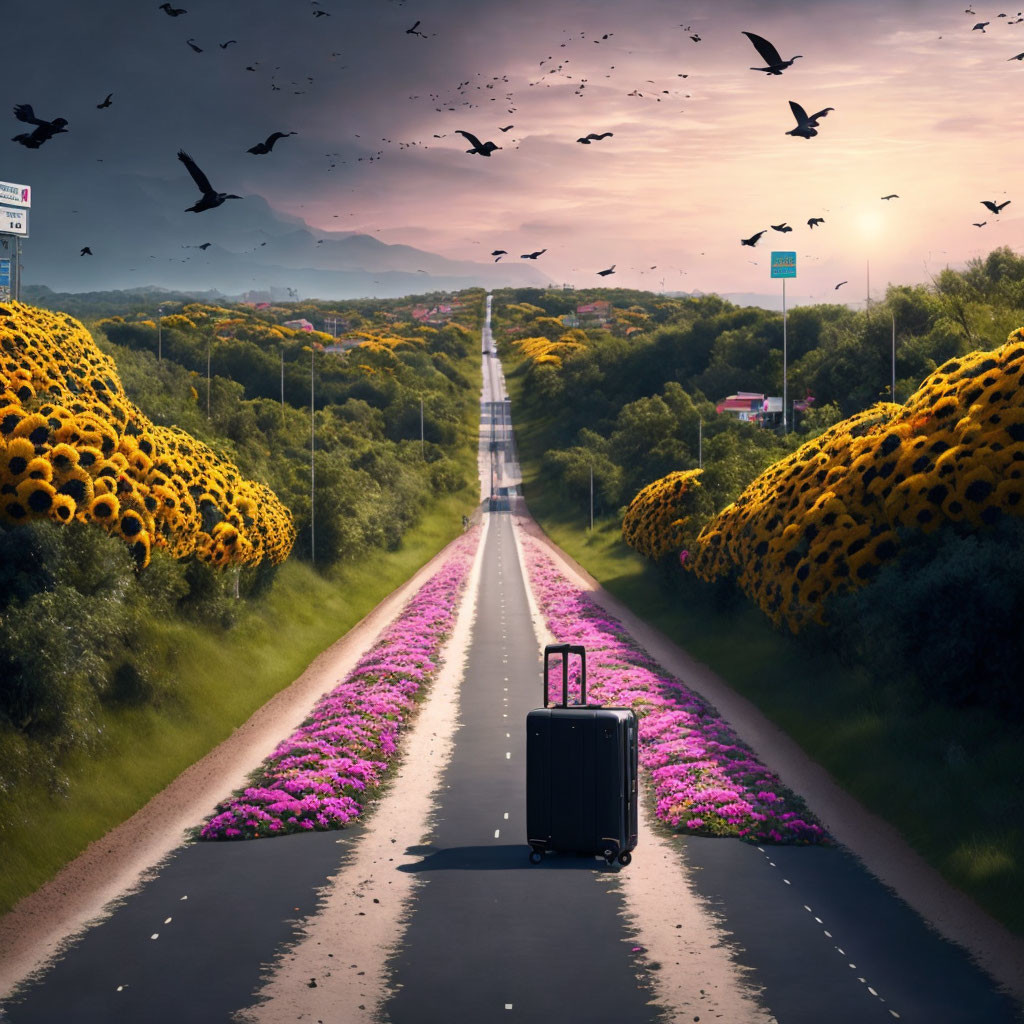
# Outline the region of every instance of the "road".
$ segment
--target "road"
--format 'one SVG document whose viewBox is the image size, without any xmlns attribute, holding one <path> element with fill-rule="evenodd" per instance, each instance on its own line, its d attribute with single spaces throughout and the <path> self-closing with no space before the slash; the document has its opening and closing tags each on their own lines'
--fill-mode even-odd
<svg viewBox="0 0 1024 1024">
<path fill-rule="evenodd" d="M 589 857 L 551 855 L 532 867 L 524 837 L 525 713 L 540 703 L 540 647 L 508 504 L 520 482 L 501 370 L 487 326 L 482 335 L 484 365 L 479 459 L 485 516 L 479 578 L 453 722 L 451 757 L 440 773 L 426 827 L 403 851 L 380 838 L 378 886 L 400 876 L 416 882 L 391 919 L 392 951 L 383 968 L 384 984 L 358 1005 L 321 1003 L 317 1012 L 283 1001 L 266 1004 L 261 1020 L 385 1021 L 394 1024 L 509 1021 L 583 1024 L 703 1021 L 857 1024 L 898 1020 L 926 1024 L 1001 1024 L 1020 1020 L 1015 1007 L 959 948 L 943 940 L 843 848 L 758 847 L 729 839 L 681 838 L 657 869 L 671 899 L 660 905 L 634 896 L 629 872 L 651 872 L 661 839 L 645 826 L 631 866 L 621 869 Z M 250 842 L 181 845 L 142 888 L 76 941 L 67 954 L 0 1011 L 4 1022 L 220 1022 L 255 1004 L 261 986 L 306 925 L 329 913 L 322 891 L 363 884 L 352 875 L 360 844 L 374 843 L 372 815 L 367 825 L 337 833 L 317 833 Z M 680 900 L 690 906 L 708 935 L 700 949 L 652 963 L 653 931 L 683 926 L 664 918 Z M 727 986 L 701 971 L 711 953 L 728 959 Z M 747 1011 L 724 1013 L 729 986 L 743 991 Z M 358 947 L 360 918 L 351 916 L 350 937 Z M 717 986 L 721 997 L 715 1004 L 701 1001 Z"/>
</svg>

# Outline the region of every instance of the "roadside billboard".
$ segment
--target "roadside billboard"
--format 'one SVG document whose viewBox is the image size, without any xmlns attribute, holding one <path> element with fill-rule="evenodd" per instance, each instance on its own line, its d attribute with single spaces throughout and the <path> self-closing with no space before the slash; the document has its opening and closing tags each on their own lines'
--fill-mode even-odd
<svg viewBox="0 0 1024 1024">
<path fill-rule="evenodd" d="M 0 205 L 7 205 L 27 208 L 31 206 L 31 186 L 0 181 Z"/>
<path fill-rule="evenodd" d="M 12 234 L 28 238 L 28 210 L 8 207 L 0 207 L 0 234 Z"/>
</svg>

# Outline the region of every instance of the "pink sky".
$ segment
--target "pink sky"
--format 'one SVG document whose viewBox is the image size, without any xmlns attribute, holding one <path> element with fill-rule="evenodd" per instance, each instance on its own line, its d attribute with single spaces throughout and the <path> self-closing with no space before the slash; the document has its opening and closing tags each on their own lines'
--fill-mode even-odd
<svg viewBox="0 0 1024 1024">
<path fill-rule="evenodd" d="M 558 281 L 689 290 L 770 291 L 768 250 L 796 249 L 799 275 L 791 294 L 850 301 L 864 294 L 865 263 L 870 259 L 872 289 L 877 298 L 888 281 L 910 283 L 1000 245 L 1020 246 L 1024 193 L 1016 196 L 1018 145 L 1024 123 L 1024 61 L 1007 60 L 1024 49 L 1024 26 L 976 5 L 977 16 L 929 3 L 748 5 L 718 3 L 684 15 L 670 2 L 593 13 L 594 5 L 557 3 L 534 15 L 489 4 L 456 26 L 425 18 L 423 29 L 462 35 L 443 71 L 429 58 L 436 39 L 416 40 L 403 67 L 382 67 L 366 84 L 366 101 L 344 115 L 345 126 L 364 140 L 390 139 L 380 160 L 347 166 L 332 183 L 293 202 L 268 192 L 271 201 L 325 229 L 343 226 L 461 258 L 476 258 L 496 247 L 512 255 L 547 247 L 538 265 Z M 767 36 L 785 57 L 804 55 L 779 78 L 747 70 L 762 63 L 741 29 Z M 833 106 L 814 139 L 791 138 L 790 98 L 812 111 Z M 505 146 L 487 159 L 466 154 L 459 127 Z M 739 246 L 740 238 L 785 221 L 795 229 L 786 235 L 769 230 L 755 250 Z M 430 91 L 454 106 L 469 97 L 480 105 L 436 112 Z M 613 131 L 614 137 L 584 147 L 574 140 L 590 131 Z M 979 201 L 1017 200 L 995 217 Z M 397 149 L 398 140 L 417 141 L 431 148 Z M 615 263 L 616 275 L 599 279 L 595 271 Z M 812 233 L 805 224 L 812 215 L 826 218 Z M 567 62 L 559 74 L 542 74 L 559 61 Z M 833 285 L 845 278 L 851 283 L 837 295 Z M 481 90 L 492 75 L 508 78 Z M 703 39 L 691 42 L 686 24 Z M 989 19 L 985 33 L 971 25 Z"/>
</svg>

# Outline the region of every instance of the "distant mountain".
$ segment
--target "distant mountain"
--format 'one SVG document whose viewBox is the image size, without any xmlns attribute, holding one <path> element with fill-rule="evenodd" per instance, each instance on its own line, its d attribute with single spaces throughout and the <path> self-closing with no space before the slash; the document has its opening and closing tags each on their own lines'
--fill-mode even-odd
<svg viewBox="0 0 1024 1024">
<path fill-rule="evenodd" d="M 362 233 L 317 231 L 299 218 L 276 211 L 261 197 L 252 195 L 200 214 L 183 213 L 180 183 L 131 175 L 116 175 L 112 180 L 90 183 L 89 198 L 70 211 L 54 211 L 37 192 L 30 219 L 30 237 L 23 242 L 23 283 L 46 285 L 59 292 L 100 291 L 155 286 L 191 292 L 200 289 L 236 294 L 252 290 L 294 289 L 300 298 L 394 297 L 436 290 L 454 291 L 470 287 L 545 287 L 551 281 L 534 265 L 453 260 L 405 245 L 390 245 Z M 80 256 L 82 246 L 89 246 L 94 255 Z"/>
</svg>

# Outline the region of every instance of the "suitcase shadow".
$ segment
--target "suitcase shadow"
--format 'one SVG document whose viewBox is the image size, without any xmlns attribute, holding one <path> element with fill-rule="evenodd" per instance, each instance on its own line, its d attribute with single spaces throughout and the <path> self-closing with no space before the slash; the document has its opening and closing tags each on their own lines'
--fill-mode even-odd
<svg viewBox="0 0 1024 1024">
<path fill-rule="evenodd" d="M 407 848 L 406 854 L 422 857 L 420 862 L 398 866 L 398 870 L 409 873 L 416 873 L 441 870 L 528 870 L 539 871 L 552 870 L 593 871 L 617 873 L 618 869 L 616 865 L 609 866 L 602 857 L 562 852 L 553 852 L 546 854 L 540 864 L 534 865 L 529 861 L 530 847 L 524 843 L 503 845 L 496 844 L 442 848 L 430 846 L 414 846 Z"/>
</svg>

